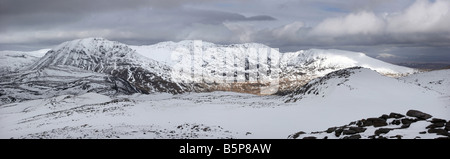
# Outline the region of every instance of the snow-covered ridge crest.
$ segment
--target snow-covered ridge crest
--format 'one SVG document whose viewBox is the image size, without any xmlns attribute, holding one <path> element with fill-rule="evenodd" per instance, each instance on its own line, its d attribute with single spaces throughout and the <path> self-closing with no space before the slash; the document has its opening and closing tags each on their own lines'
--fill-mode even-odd
<svg viewBox="0 0 450 159">
<path fill-rule="evenodd" d="M 368 57 L 363 53 L 338 50 L 325 50 L 313 49 L 294 52 L 281 53 L 276 49 L 262 44 L 254 43 L 220 45 L 198 40 L 188 40 L 177 42 L 163 42 L 152 45 L 142 46 L 132 46 L 100 38 L 87 38 L 65 42 L 54 48 L 38 61 L 29 67 L 33 70 L 40 69 L 51 66 L 65 65 L 72 66 L 96 72 L 117 75 L 132 83 L 147 81 L 166 81 L 170 83 L 170 87 L 177 87 L 176 92 L 181 93 L 187 91 L 232 91 L 256 94 L 276 94 L 284 95 L 296 90 L 311 80 L 337 70 L 353 67 L 365 67 L 376 71 L 384 75 L 401 76 L 415 72 L 414 69 L 393 65 Z M 142 76 L 136 70 L 146 71 L 148 76 Z M 142 83 L 140 87 L 147 88 L 149 84 Z M 155 89 L 144 89 L 145 93 Z M 157 86 L 162 90 L 167 89 Z"/>
<path fill-rule="evenodd" d="M 225 83 L 270 84 L 272 89 L 282 95 L 286 94 L 299 88 L 314 78 L 321 77 L 331 72 L 342 69 L 353 67 L 363 67 L 371 69 L 388 76 L 398 77 L 408 75 L 417 71 L 406 67 L 398 66 L 377 60 L 367 56 L 364 53 L 330 49 L 331 50 L 322 50 L 318 49 L 302 50 L 295 52 L 280 53 L 277 48 L 271 48 L 262 44 L 252 43 L 225 45 L 219 45 L 198 40 L 187 40 L 178 42 L 164 42 L 153 45 L 143 46 L 129 46 L 142 55 L 168 65 L 172 68 L 171 78 L 182 83 Z M 258 94 L 274 94 L 272 90 L 271 92 L 261 92 Z"/>
<path fill-rule="evenodd" d="M 384 62 L 370 57 L 361 52 L 356 52 L 340 50 L 332 49 L 325 50 L 319 49 L 311 49 L 309 50 L 302 50 L 295 52 L 289 52 L 284 54 L 284 58 L 286 58 L 281 61 L 286 61 L 287 65 L 291 65 L 302 64 L 303 67 L 318 68 L 320 69 L 318 75 L 322 75 L 322 76 L 335 70 L 334 68 L 348 68 L 357 66 L 371 69 L 385 75 L 398 76 L 402 76 L 413 73 L 418 72 L 414 69 L 395 65 Z"/>
<path fill-rule="evenodd" d="M 127 45 L 115 41 L 111 41 L 101 38 L 86 38 L 84 39 L 79 39 L 62 43 L 46 53 L 46 55 L 29 67 L 30 70 L 39 70 L 50 67 L 57 66 L 71 66 L 95 72 L 109 74 L 123 79 L 129 82 L 143 93 L 158 92 L 180 93 L 184 88 L 174 83 L 170 79 L 170 68 L 165 65 L 160 64 L 160 62 L 145 57 L 137 53 Z"/>
</svg>

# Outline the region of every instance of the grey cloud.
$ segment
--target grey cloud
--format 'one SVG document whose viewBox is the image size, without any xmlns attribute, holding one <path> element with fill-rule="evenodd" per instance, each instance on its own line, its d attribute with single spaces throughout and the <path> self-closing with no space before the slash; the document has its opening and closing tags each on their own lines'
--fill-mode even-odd
<svg viewBox="0 0 450 159">
<path fill-rule="evenodd" d="M 354 0 L 337 1 L 327 0 L 307 0 L 303 1 L 289 0 L 272 1 L 268 0 L 257 1 L 253 0 L 242 1 L 238 0 L 224 1 L 194 0 L 190 1 L 182 0 L 80 0 L 72 1 L 50 0 L 0 0 L 0 50 L 18 48 L 26 49 L 48 47 L 71 39 L 98 36 L 135 45 L 150 44 L 168 40 L 177 41 L 187 39 L 199 39 L 223 44 L 247 42 L 260 42 L 278 48 L 282 51 L 294 51 L 299 49 L 318 48 L 327 48 L 346 49 L 356 51 L 367 51 L 375 57 L 382 53 L 390 54 L 400 57 L 406 57 L 399 50 L 405 50 L 417 55 L 420 47 L 433 48 L 450 48 L 450 13 L 444 11 L 449 10 L 448 1 L 440 0 L 431 1 L 427 0 L 419 0 L 415 2 L 408 0 L 398 0 L 394 2 L 386 0 L 377 1 L 373 0 L 364 1 Z M 378 46 L 392 45 L 398 48 L 393 52 L 377 52 Z M 444 51 L 444 49 L 428 49 L 427 51 Z M 439 54 L 442 58 L 447 56 Z M 414 48 L 409 50 L 404 48 Z"/>
</svg>

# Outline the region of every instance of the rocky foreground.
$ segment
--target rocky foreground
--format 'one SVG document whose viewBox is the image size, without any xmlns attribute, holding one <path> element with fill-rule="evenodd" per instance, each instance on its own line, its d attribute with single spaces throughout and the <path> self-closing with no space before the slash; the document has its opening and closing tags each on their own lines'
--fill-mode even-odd
<svg viewBox="0 0 450 159">
<path fill-rule="evenodd" d="M 432 118 L 432 115 L 416 110 L 409 110 L 405 115 L 397 113 L 384 114 L 379 117 L 363 119 L 351 122 L 347 125 L 336 127 L 331 127 L 324 131 L 320 131 L 307 133 L 302 131 L 289 135 L 288 138 L 295 139 L 423 139 L 450 139 L 450 120 L 436 118 Z"/>
</svg>

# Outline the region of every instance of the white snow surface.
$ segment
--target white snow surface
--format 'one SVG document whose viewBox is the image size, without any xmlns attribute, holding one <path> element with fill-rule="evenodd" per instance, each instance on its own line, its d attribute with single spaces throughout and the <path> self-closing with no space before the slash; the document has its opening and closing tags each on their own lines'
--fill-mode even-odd
<svg viewBox="0 0 450 159">
<path fill-rule="evenodd" d="M 25 67 L 32 64 L 32 63 L 37 61 L 40 57 L 48 51 L 48 49 L 44 49 L 42 50 L 28 52 L 16 51 L 0 51 L 0 73 L 4 72 L 2 73 L 16 72 Z"/>
<path fill-rule="evenodd" d="M 406 81 L 404 82 L 412 83 L 425 88 L 437 91 L 445 96 L 450 97 L 450 69 L 447 69 L 443 70 L 436 70 L 428 72 L 414 74 L 400 78 L 400 79 Z"/>
<path fill-rule="evenodd" d="M 339 78 L 335 77 L 325 80 L 320 86 L 320 95 L 306 95 L 295 102 L 285 103 L 286 97 L 274 96 L 261 96 L 229 92 L 195 93 L 188 93 L 176 95 L 159 93 L 146 95 L 140 94 L 112 97 L 91 93 L 76 96 L 68 95 L 9 104 L 0 106 L 0 138 L 286 138 L 291 134 L 300 131 L 315 131 L 324 130 L 330 127 L 344 125 L 363 118 L 375 117 L 392 112 L 404 114 L 412 108 L 432 115 L 437 118 L 450 119 L 450 105 L 441 96 L 438 92 L 399 80 L 383 76 L 369 69 L 361 69 L 350 69 L 353 73 L 347 77 Z M 406 138 L 414 135 L 402 135 Z"/>
<path fill-rule="evenodd" d="M 369 57 L 363 53 L 348 51 L 331 49 L 327 50 L 318 49 L 302 50 L 295 52 L 280 53 L 277 49 L 272 48 L 271 53 L 279 54 L 280 61 L 279 59 L 280 68 L 285 68 L 294 69 L 299 68 L 303 69 L 302 71 L 312 75 L 321 76 L 336 70 L 352 67 L 359 66 L 372 69 L 384 74 L 403 75 L 414 73 L 417 70 L 401 66 L 391 64 Z M 196 48 L 201 49 L 202 55 L 210 55 L 215 58 L 210 58 L 205 56 L 200 57 L 208 63 L 208 66 L 222 65 L 225 54 L 233 55 L 241 60 L 249 55 L 253 55 L 248 58 L 255 58 L 249 61 L 257 61 L 258 54 L 252 49 L 271 48 L 265 45 L 256 43 L 252 43 L 225 45 L 220 45 L 201 41 L 185 40 L 177 43 L 175 42 L 163 42 L 152 45 L 130 46 L 133 49 L 138 53 L 146 57 L 150 58 L 168 65 L 173 66 L 179 62 L 177 57 L 181 55 L 190 55 Z M 311 73 L 306 72 L 311 70 L 316 71 Z M 189 58 L 185 58 L 184 60 L 192 60 Z M 296 68 L 289 68 L 293 66 Z M 175 53 L 176 57 L 173 57 Z M 262 62 L 260 65 L 264 65 Z"/>
</svg>

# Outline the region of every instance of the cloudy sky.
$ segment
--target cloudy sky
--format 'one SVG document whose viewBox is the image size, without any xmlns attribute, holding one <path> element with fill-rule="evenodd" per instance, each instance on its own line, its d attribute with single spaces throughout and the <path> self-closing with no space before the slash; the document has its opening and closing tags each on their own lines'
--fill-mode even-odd
<svg viewBox="0 0 450 159">
<path fill-rule="evenodd" d="M 152 44 L 163 41 L 178 41 L 188 39 L 197 39 L 222 44 L 253 42 L 263 43 L 272 47 L 279 48 L 282 52 L 313 48 L 332 48 L 364 52 L 370 56 L 392 62 L 450 62 L 450 0 L 444 0 L 293 0 L 111 0 L 0 0 L 0 50 L 33 50 L 51 47 L 65 41 L 88 37 L 101 37 L 134 45 L 143 45 Z"/>
</svg>

